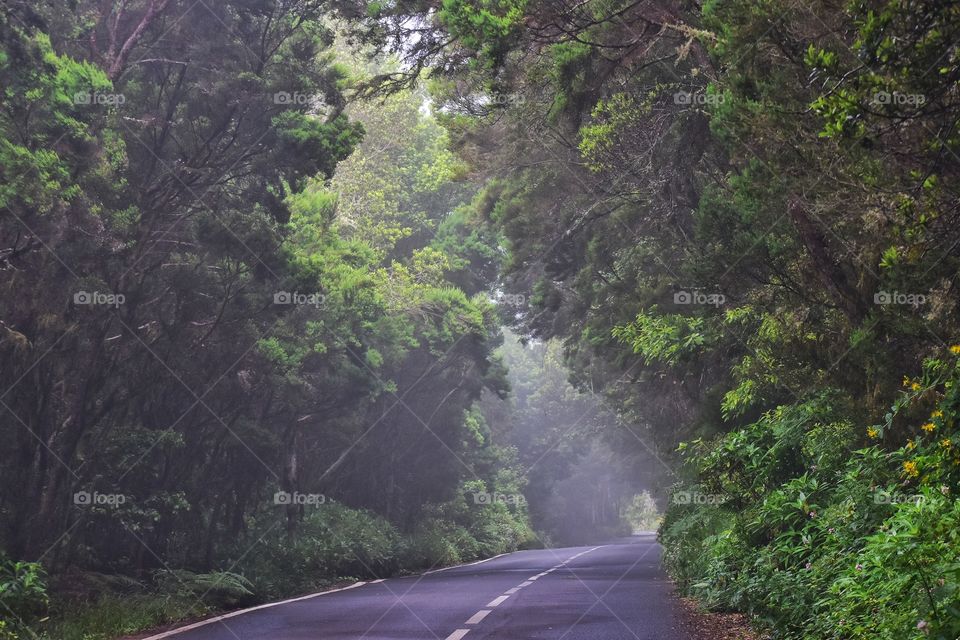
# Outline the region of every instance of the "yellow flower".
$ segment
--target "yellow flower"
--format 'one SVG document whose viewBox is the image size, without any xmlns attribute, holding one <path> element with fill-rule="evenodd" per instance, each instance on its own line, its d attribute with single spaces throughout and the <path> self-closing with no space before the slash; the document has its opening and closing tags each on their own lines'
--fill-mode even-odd
<svg viewBox="0 0 960 640">
<path fill-rule="evenodd" d="M 954 354 L 960 354 L 960 345 L 953 345 L 949 347 L 950 352 Z"/>
<path fill-rule="evenodd" d="M 936 410 L 931 414 L 931 418 L 942 418 L 943 416 L 943 411 L 941 410 Z"/>
<path fill-rule="evenodd" d="M 906 444 L 906 449 L 908 450 L 912 450 L 915 448 L 915 444 L 912 440 L 908 440 Z"/>
<path fill-rule="evenodd" d="M 940 443 L 942 447 L 946 448 L 950 448 L 952 446 L 952 442 L 948 439 L 944 438 L 946 439 L 942 439 Z"/>
<path fill-rule="evenodd" d="M 910 379 L 908 376 L 904 376 L 903 381 L 902 383 L 904 387 L 909 387 L 911 383 Z"/>
<path fill-rule="evenodd" d="M 929 422 L 922 425 L 921 428 L 925 431 L 929 433 L 936 429 L 936 426 L 933 422 Z"/>
<path fill-rule="evenodd" d="M 871 427 L 867 429 L 867 434 L 870 438 L 874 438 L 878 437 L 879 433 L 879 431 L 875 428 Z"/>
<path fill-rule="evenodd" d="M 918 477 L 919 473 L 916 462 L 911 461 L 907 461 L 903 463 L 903 467 L 906 474 L 912 477 Z"/>
<path fill-rule="evenodd" d="M 920 384 L 916 382 L 912 382 L 910 385 L 910 389 L 914 391 L 916 391 L 920 390 L 921 386 Z"/>
</svg>

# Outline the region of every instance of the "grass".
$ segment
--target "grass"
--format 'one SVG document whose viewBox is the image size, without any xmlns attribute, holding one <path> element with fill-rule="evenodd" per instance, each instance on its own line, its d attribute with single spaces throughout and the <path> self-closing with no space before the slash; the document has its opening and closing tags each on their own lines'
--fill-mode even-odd
<svg viewBox="0 0 960 640">
<path fill-rule="evenodd" d="M 197 602 L 195 598 L 182 595 L 168 595 L 151 594 L 121 597 L 109 595 L 88 604 L 75 604 L 58 611 L 51 621 L 44 625 L 39 638 L 45 640 L 109 640 L 211 613 L 209 608 Z"/>
</svg>

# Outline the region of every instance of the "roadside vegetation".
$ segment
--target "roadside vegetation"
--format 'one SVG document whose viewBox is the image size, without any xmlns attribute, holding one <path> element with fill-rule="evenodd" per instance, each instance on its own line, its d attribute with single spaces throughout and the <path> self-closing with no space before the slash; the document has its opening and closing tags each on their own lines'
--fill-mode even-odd
<svg viewBox="0 0 960 640">
<path fill-rule="evenodd" d="M 515 450 L 497 443 L 478 406 L 483 393 L 506 399 L 510 386 L 496 350 L 502 342 L 498 313 L 483 282 L 459 283 L 464 261 L 440 224 L 475 191 L 416 89 L 400 92 L 383 104 L 347 104 L 344 91 L 363 78 L 365 65 L 337 63 L 333 35 L 317 2 L 241 2 L 201 8 L 180 21 L 188 3 L 53 3 L 5 3 L 0 10 L 2 268 L 0 334 L 3 396 L 0 461 L 0 618 L 7 637 L 110 638 L 179 619 L 323 589 L 338 582 L 411 572 L 481 558 L 536 542 L 524 502 L 485 498 L 523 495 Z"/>
<path fill-rule="evenodd" d="M 959 14 L 954 4 L 938 2 L 638 2 L 610 0 L 572 3 L 507 0 L 496 2 L 443 2 L 436 36 L 413 51 L 439 68 L 432 81 L 454 143 L 488 178 L 472 205 L 477 220 L 504 238 L 502 276 L 506 292 L 529 296 L 527 308 L 510 319 L 522 334 L 561 341 L 574 384 L 605 395 L 619 416 L 596 435 L 634 463 L 657 472 L 651 483 L 667 511 L 660 530 L 668 565 L 682 591 L 716 609 L 748 612 L 762 631 L 784 638 L 957 638 L 960 621 L 956 417 L 960 172 Z"/>
<path fill-rule="evenodd" d="M 423 569 L 534 545 L 618 535 L 659 522 L 666 563 L 681 592 L 716 610 L 746 612 L 761 631 L 781 638 L 953 639 L 960 635 L 960 436 L 957 430 L 960 375 L 960 14 L 955 4 L 931 0 L 866 2 L 557 0 L 226 1 L 194 11 L 190 0 L 0 4 L 0 439 L 0 608 L 6 637 L 105 638 L 171 620 L 362 578 Z"/>
<path fill-rule="evenodd" d="M 954 346 L 940 358 L 925 362 L 922 376 L 904 379 L 905 388 L 884 421 L 871 425 L 834 393 L 773 410 L 753 424 L 710 443 L 695 442 L 687 450 L 698 479 L 673 497 L 684 497 L 670 508 L 660 533 L 667 550 L 665 563 L 683 590 L 714 609 L 748 611 L 762 627 L 784 638 L 956 638 L 960 632 L 958 589 L 960 502 L 960 459 L 956 429 L 960 375 L 960 346 Z M 900 447 L 883 443 L 906 438 Z"/>
<path fill-rule="evenodd" d="M 546 345 L 505 343 L 501 328 L 518 301 L 499 297 L 499 237 L 473 220 L 469 205 L 484 181 L 456 151 L 422 84 L 399 87 L 378 98 L 359 99 L 365 88 L 401 63 L 351 36 L 351 26 L 366 28 L 366 3 L 226 2 L 210 8 L 189 2 L 148 0 L 118 3 L 17 2 L 0 4 L 0 388 L 0 638 L 105 639 L 354 581 L 422 571 L 567 539 L 570 522 L 580 521 L 579 535 L 625 533 L 623 509 L 634 489 L 608 472 L 604 494 L 559 495 L 549 484 L 578 472 L 588 434 L 577 411 L 598 400 L 569 386 L 556 344 L 544 365 L 534 364 Z M 525 493 L 532 478 L 539 505 L 532 512 Z M 581 520 L 585 500 L 603 504 Z"/>
</svg>

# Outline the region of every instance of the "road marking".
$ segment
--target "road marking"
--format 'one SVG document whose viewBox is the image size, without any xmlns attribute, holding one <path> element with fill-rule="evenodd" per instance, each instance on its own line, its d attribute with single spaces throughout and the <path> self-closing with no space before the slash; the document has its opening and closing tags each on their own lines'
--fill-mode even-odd
<svg viewBox="0 0 960 640">
<path fill-rule="evenodd" d="M 503 595 L 496 598 L 485 606 L 491 608 L 496 607 L 501 604 L 510 597 L 507 595 Z"/>
<path fill-rule="evenodd" d="M 305 600 L 328 594 L 349 590 L 362 586 L 367 583 L 361 581 L 345 587 L 317 593 L 272 603 L 265 604 L 241 610 L 218 616 L 162 633 L 145 638 L 142 640 L 159 640 L 187 631 L 191 630 L 253 611 Z"/>
<path fill-rule="evenodd" d="M 277 602 L 268 603 L 240 610 L 217 616 L 142 639 L 143 640 L 161 640 L 181 633 L 254 611 L 305 600 L 328 594 L 335 593 L 363 586 L 368 582 L 361 581 L 345 587 L 316 593 Z M 469 563 L 423 572 L 422 576 L 451 569 L 479 565 L 512 553 L 504 553 L 493 557 Z M 459 640 L 464 637 L 469 629 L 458 629 L 446 640 Z M 510 596 L 500 596 L 487 606 L 496 607 Z M 566 561 L 541 573 L 538 577 L 542 577 L 565 565 Z M 588 553 L 607 545 L 601 545 L 581 553 Z M 374 584 L 384 581 L 381 579 L 368 584 Z"/>
<path fill-rule="evenodd" d="M 377 584 L 385 581 L 385 579 L 378 579 L 376 580 L 372 581 L 368 584 Z"/>
<path fill-rule="evenodd" d="M 480 623 L 491 611 L 489 610 L 481 610 L 475 614 L 469 619 L 464 623 L 467 624 L 472 625 Z"/>
<path fill-rule="evenodd" d="M 445 571 L 456 568 L 473 566 L 485 563 L 516 552 L 511 552 L 509 553 L 503 553 L 486 559 L 464 564 L 460 564 L 424 572 L 422 575 L 428 575 L 434 573 Z"/>
<path fill-rule="evenodd" d="M 603 545 L 578 553 L 563 561 L 551 568 L 529 578 L 524 582 L 517 586 L 507 590 L 504 594 L 496 598 L 486 605 L 487 608 L 476 613 L 463 624 L 469 625 L 477 625 L 490 614 L 492 609 L 500 605 L 521 589 L 530 585 L 538 579 L 547 575 L 553 571 L 562 568 L 566 568 L 567 563 L 585 554 L 600 548 Z M 445 639 L 448 640 L 460 640 L 466 636 L 470 629 L 458 629 Z"/>
</svg>

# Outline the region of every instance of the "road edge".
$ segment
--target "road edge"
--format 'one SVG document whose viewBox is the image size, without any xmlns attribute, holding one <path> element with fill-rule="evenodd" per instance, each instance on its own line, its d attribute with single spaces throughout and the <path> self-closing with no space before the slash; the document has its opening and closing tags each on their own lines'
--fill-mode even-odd
<svg viewBox="0 0 960 640">
<path fill-rule="evenodd" d="M 165 631 L 161 633 L 144 637 L 136 637 L 136 640 L 159 640 L 224 620 L 255 611 L 305 600 L 325 595 L 344 591 L 360 587 L 369 584 L 377 584 L 389 578 L 381 578 L 373 581 L 358 581 L 347 586 L 318 592 L 274 602 L 267 603 L 219 615 Z M 417 573 L 393 577 L 404 577 L 423 576 L 458 568 L 478 565 L 518 552 L 514 551 L 499 554 L 491 557 L 468 563 L 463 563 Z"/>
<path fill-rule="evenodd" d="M 139 640 L 160 640 L 182 632 L 188 631 L 220 621 L 255 611 L 309 599 L 328 594 L 340 592 L 360 587 L 369 583 L 366 581 L 359 581 L 347 586 L 319 592 L 275 602 L 267 603 L 227 613 L 186 625 L 157 634 L 145 637 Z"/>
</svg>

